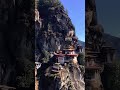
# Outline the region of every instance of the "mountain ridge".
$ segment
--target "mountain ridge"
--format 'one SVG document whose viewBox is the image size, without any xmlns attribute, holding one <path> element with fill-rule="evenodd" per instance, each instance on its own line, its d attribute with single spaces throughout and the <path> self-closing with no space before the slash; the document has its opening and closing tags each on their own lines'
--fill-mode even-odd
<svg viewBox="0 0 120 90">
<path fill-rule="evenodd" d="M 103 38 L 106 42 L 106 44 L 112 46 L 115 50 L 116 48 L 116 54 L 115 52 L 116 56 L 116 59 L 120 59 L 120 38 L 118 37 L 116 37 L 106 33 L 104 33 L 103 36 Z"/>
<path fill-rule="evenodd" d="M 85 42 L 80 40 L 78 40 L 78 43 L 83 47 L 85 47 Z"/>
</svg>

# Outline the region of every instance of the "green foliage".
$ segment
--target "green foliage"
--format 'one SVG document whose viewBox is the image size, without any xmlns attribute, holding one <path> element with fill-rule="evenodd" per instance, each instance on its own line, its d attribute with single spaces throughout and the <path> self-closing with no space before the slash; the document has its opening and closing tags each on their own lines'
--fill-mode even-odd
<svg viewBox="0 0 120 90">
<path fill-rule="evenodd" d="M 112 65 L 111 68 L 108 69 L 106 79 L 107 77 L 107 84 L 106 82 L 107 88 L 107 89 L 112 90 L 120 90 L 120 62 L 117 61 L 117 62 Z"/>
<path fill-rule="evenodd" d="M 61 5 L 60 1 L 58 0 L 39 0 L 39 6 L 48 6 L 49 7 L 54 6 Z"/>
<path fill-rule="evenodd" d="M 41 52 L 44 54 L 44 58 L 42 58 L 42 61 L 43 63 L 47 63 L 49 60 L 50 53 L 48 51 L 44 50 Z"/>
<path fill-rule="evenodd" d="M 29 60 L 25 58 L 26 59 L 17 59 L 17 74 L 18 74 L 16 79 L 17 81 L 17 87 L 21 88 L 22 87 L 27 88 L 32 87 L 30 86 L 34 84 L 34 63 Z"/>
<path fill-rule="evenodd" d="M 84 65 L 85 63 L 84 58 L 84 54 L 83 53 L 79 53 L 77 58 L 79 65 Z"/>
</svg>

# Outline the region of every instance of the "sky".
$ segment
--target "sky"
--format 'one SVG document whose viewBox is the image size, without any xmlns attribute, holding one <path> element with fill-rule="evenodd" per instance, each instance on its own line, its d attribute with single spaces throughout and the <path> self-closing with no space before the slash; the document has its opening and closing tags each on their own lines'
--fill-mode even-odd
<svg viewBox="0 0 120 90">
<path fill-rule="evenodd" d="M 75 31 L 76 35 L 77 36 L 79 40 L 84 41 L 85 41 L 85 0 L 60 0 L 63 5 L 66 10 L 67 8 L 68 14 L 72 22 L 75 27 Z"/>
<path fill-rule="evenodd" d="M 114 36 L 119 37 L 120 37 L 120 0 L 96 0 L 96 5 L 97 13 L 98 21 L 101 25 L 102 23 L 102 25 L 104 29 L 105 33 L 107 33 Z"/>
</svg>

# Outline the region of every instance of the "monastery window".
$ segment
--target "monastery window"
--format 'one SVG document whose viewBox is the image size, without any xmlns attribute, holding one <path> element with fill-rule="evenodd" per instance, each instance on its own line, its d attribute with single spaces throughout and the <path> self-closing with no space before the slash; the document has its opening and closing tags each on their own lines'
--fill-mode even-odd
<svg viewBox="0 0 120 90">
<path fill-rule="evenodd" d="M 58 57 L 58 62 L 62 64 L 64 64 L 64 57 Z"/>
<path fill-rule="evenodd" d="M 69 54 L 69 51 L 65 51 L 65 54 Z"/>
</svg>

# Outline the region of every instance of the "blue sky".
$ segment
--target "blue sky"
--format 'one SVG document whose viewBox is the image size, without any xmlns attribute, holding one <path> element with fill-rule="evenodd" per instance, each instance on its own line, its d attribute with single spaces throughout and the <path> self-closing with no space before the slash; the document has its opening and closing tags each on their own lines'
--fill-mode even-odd
<svg viewBox="0 0 120 90">
<path fill-rule="evenodd" d="M 67 9 L 69 16 L 72 21 L 72 22 L 75 27 L 76 34 L 79 39 L 79 40 L 84 41 L 85 41 L 85 0 L 60 0 L 63 5 L 64 5 L 65 9 Z"/>
</svg>

